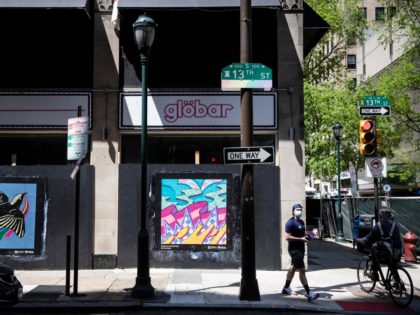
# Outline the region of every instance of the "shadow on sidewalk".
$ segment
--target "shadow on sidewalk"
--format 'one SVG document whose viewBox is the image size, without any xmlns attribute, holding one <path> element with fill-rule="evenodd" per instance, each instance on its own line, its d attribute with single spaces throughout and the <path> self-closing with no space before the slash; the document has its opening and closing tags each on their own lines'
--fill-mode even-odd
<svg viewBox="0 0 420 315">
<path fill-rule="evenodd" d="M 349 268 L 356 269 L 359 261 L 361 257 L 364 257 L 364 255 L 351 247 L 347 246 L 351 243 L 345 244 L 338 244 L 333 241 L 321 240 L 313 240 L 308 243 L 308 263 L 310 271 L 314 271 L 328 269 L 332 269 Z"/>
</svg>

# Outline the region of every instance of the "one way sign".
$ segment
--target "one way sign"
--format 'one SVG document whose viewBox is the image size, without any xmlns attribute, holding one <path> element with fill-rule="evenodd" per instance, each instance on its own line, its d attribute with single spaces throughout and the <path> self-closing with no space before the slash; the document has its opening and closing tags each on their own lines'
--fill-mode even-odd
<svg viewBox="0 0 420 315">
<path fill-rule="evenodd" d="M 382 106 L 373 107 L 375 106 L 370 106 L 368 107 L 359 107 L 359 111 L 361 116 L 379 116 L 377 115 L 384 116 L 389 116 L 391 111 L 389 106 Z"/>
<path fill-rule="evenodd" d="M 228 148 L 224 148 L 224 164 L 249 164 L 270 163 L 274 163 L 274 147 L 230 147 Z"/>
</svg>

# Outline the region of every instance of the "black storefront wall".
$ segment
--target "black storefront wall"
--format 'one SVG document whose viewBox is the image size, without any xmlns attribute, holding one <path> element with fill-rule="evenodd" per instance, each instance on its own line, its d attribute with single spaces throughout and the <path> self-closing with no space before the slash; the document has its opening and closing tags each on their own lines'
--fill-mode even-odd
<svg viewBox="0 0 420 315">
<path fill-rule="evenodd" d="M 218 251 L 166 249 L 157 249 L 155 245 L 155 233 L 156 221 L 158 217 L 155 209 L 157 204 L 155 186 L 152 184 L 152 193 L 148 201 L 148 230 L 150 237 L 150 263 L 152 267 L 213 268 L 236 268 L 241 266 L 241 239 L 240 235 L 241 221 L 239 202 L 240 202 L 240 166 L 236 165 L 224 166 L 226 165 L 148 164 L 148 182 L 153 183 L 157 174 L 167 173 L 198 174 L 210 174 L 227 173 L 233 175 L 233 198 L 230 209 L 232 222 L 231 228 L 232 245 L 231 249 Z M 255 203 L 256 257 L 256 265 L 257 269 L 274 270 L 280 270 L 280 229 L 279 224 L 280 220 L 279 201 L 279 168 L 271 165 L 255 165 L 255 189 L 254 193 Z M 137 267 L 137 236 L 139 224 L 140 198 L 140 164 L 124 164 L 119 167 L 119 205 L 118 248 L 118 268 Z"/>
<path fill-rule="evenodd" d="M 0 255 L 0 262 L 13 266 L 16 269 L 64 269 L 66 264 L 66 239 L 67 235 L 71 235 L 72 239 L 72 256 L 73 250 L 75 219 L 75 198 L 76 186 L 75 181 L 69 178 L 74 166 L 42 165 L 44 166 L 0 166 L 0 177 L 20 178 L 24 177 L 28 178 L 37 177 L 46 178 L 46 191 L 48 202 L 48 206 L 46 210 L 46 233 L 43 254 L 39 255 L 20 254 L 18 255 Z M 93 245 L 93 220 L 94 198 L 94 180 L 95 176 L 94 167 L 90 166 L 82 166 L 81 170 L 80 183 L 81 190 L 80 201 L 79 268 L 84 269 L 92 269 Z"/>
<path fill-rule="evenodd" d="M 22 7 L 18 9 L 10 9 L 0 6 L 0 23 L 2 46 L 0 65 L 2 72 L 0 79 L 0 89 L 31 91 L 35 90 L 80 89 L 91 89 L 93 85 L 93 20 L 84 9 L 59 8 L 53 9 L 35 9 L 31 7 Z"/>
<path fill-rule="evenodd" d="M 46 214 L 46 231 L 43 255 L 0 255 L 0 262 L 8 264 L 17 269 L 64 269 L 66 260 L 66 236 L 71 235 L 74 242 L 75 182 L 69 178 L 74 166 L 0 166 L 0 177 L 16 178 L 27 177 L 45 178 L 48 203 Z M 148 181 L 152 183 L 157 173 L 196 173 L 207 174 L 227 173 L 232 175 L 234 184 L 232 206 L 232 249 L 224 251 L 213 251 L 155 250 L 155 212 L 150 212 L 149 232 L 151 240 L 151 267 L 209 268 L 240 267 L 240 229 L 239 186 L 240 166 L 208 165 L 193 165 L 149 164 Z M 271 165 L 255 165 L 255 187 L 256 265 L 258 269 L 279 270 L 280 266 L 279 189 L 279 168 Z M 126 164 L 120 166 L 119 183 L 119 206 L 118 267 L 135 267 L 137 263 L 137 239 L 140 197 L 140 164 Z M 83 166 L 81 170 L 79 268 L 88 269 L 93 268 L 94 184 L 95 173 L 93 166 Z M 149 204 L 151 210 L 155 201 L 152 194 Z"/>
</svg>

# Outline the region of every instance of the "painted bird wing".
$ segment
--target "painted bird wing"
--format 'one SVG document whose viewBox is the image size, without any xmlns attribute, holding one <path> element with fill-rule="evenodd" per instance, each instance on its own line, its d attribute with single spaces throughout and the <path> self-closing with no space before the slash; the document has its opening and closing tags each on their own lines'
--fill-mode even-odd
<svg viewBox="0 0 420 315">
<path fill-rule="evenodd" d="M 0 204 L 2 204 L 8 202 L 9 202 L 9 198 L 8 197 L 4 192 L 0 191 Z"/>
<path fill-rule="evenodd" d="M 24 236 L 25 232 L 25 223 L 23 214 L 18 210 L 16 208 L 12 208 L 8 213 L 3 213 L 0 217 L 0 228 L 8 228 L 14 231 L 18 237 L 22 238 Z"/>
<path fill-rule="evenodd" d="M 7 196 L 4 192 L 0 191 L 0 216 L 5 213 L 8 212 L 9 206 L 10 208 L 9 200 Z"/>
</svg>

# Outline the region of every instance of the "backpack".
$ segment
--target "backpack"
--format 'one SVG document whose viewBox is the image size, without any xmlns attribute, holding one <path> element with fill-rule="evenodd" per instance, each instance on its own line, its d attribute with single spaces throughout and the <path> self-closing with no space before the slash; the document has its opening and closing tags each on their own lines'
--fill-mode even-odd
<svg viewBox="0 0 420 315">
<path fill-rule="evenodd" d="M 392 225 L 388 235 L 385 235 L 382 227 L 380 222 L 378 222 L 379 231 L 380 231 L 381 238 L 378 243 L 378 249 L 377 256 L 380 263 L 385 264 L 392 262 L 394 255 L 394 249 L 392 237 L 395 227 L 395 222 L 392 222 Z"/>
</svg>

